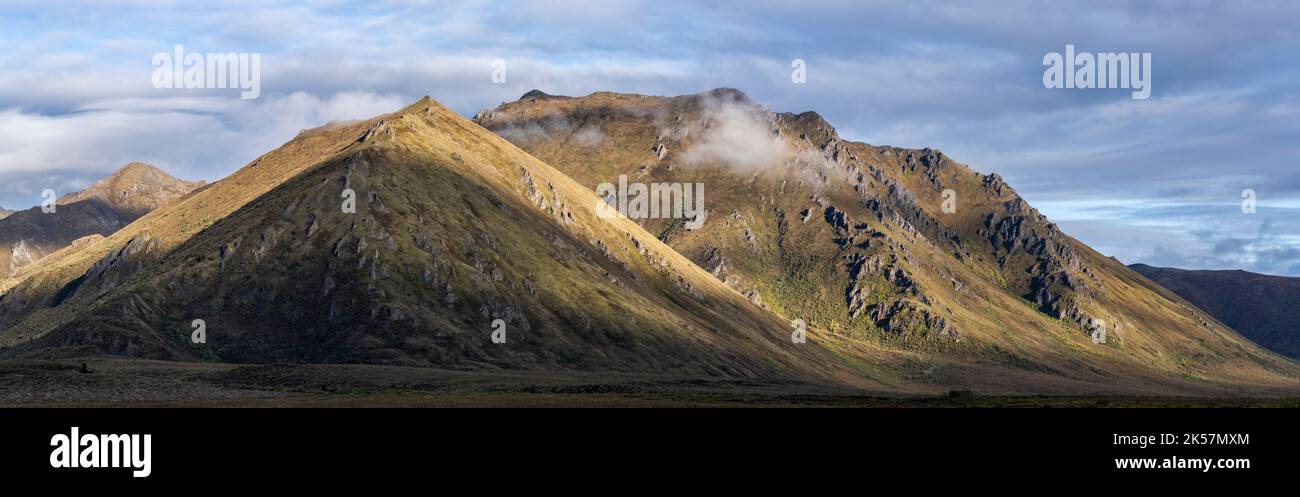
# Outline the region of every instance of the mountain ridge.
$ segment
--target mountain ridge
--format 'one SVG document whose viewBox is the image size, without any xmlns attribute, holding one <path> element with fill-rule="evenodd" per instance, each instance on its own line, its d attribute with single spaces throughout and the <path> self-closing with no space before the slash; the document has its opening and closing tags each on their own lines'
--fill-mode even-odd
<svg viewBox="0 0 1300 497">
<path fill-rule="evenodd" d="M 1067 235 L 1016 194 L 999 175 L 979 173 L 933 149 L 907 149 L 845 141 L 818 113 L 771 112 L 735 89 L 722 89 L 668 98 L 601 92 L 582 97 L 518 100 L 476 113 L 476 121 L 590 187 L 622 176 L 648 183 L 696 178 L 714 191 L 704 229 L 688 230 L 669 220 L 642 220 L 643 226 L 738 290 L 789 318 L 799 317 L 846 337 L 894 349 L 1000 362 L 1009 366 L 1101 381 L 1132 374 L 1226 380 L 1253 376 L 1280 384 L 1295 384 L 1296 364 L 1261 349 L 1205 314 L 1165 300 L 1149 281 Z M 942 206 L 950 190 L 958 207 L 947 213 Z M 1092 343 L 1095 332 L 1105 326 L 1108 342 Z M 749 152 L 769 148 L 771 157 Z"/>
<path fill-rule="evenodd" d="M 479 113 L 476 125 L 426 97 L 394 113 L 305 131 L 223 179 L 148 214 L 105 238 L 83 240 L 84 248 L 59 254 L 3 289 L 0 299 L 0 357 L 58 359 L 102 354 L 171 360 L 246 363 L 362 363 L 480 370 L 611 371 L 682 378 L 826 382 L 873 391 L 915 394 L 959 389 L 998 394 L 1285 395 L 1296 391 L 1296 364 L 1254 346 L 1215 322 L 1196 323 L 1197 311 L 1171 308 L 1150 282 L 1059 232 L 997 176 L 978 174 L 931 149 L 913 150 L 845 142 L 820 115 L 760 112 L 738 91 L 724 90 L 689 97 L 649 97 L 602 92 L 588 97 L 530 98 L 514 103 L 539 112 L 508 106 Z M 594 181 L 620 175 L 639 181 L 683 179 L 711 184 L 703 228 L 689 229 L 680 218 L 651 221 L 601 217 Z M 1080 319 L 1135 311 L 1111 304 L 1126 297 L 1156 307 L 1153 313 L 1118 319 L 1109 343 L 1093 343 Z M 953 220 L 938 215 L 942 186 L 962 191 Z M 794 319 L 808 322 L 806 344 L 790 339 Z M 206 325 L 207 344 L 189 340 L 195 318 Z M 505 324 L 507 343 L 489 339 L 497 319 Z M 357 211 L 339 210 L 351 190 Z"/>
</svg>

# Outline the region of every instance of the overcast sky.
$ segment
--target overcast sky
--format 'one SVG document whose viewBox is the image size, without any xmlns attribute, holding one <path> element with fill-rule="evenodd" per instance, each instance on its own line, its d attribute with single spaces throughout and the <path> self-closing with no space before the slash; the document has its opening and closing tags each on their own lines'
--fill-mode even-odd
<svg viewBox="0 0 1300 497">
<path fill-rule="evenodd" d="M 1071 235 L 1127 263 L 1300 275 L 1300 2 L 889 2 L 711 2 L 709 7 L 669 1 L 395 2 L 222 2 L 216 7 L 187 2 L 128 1 L 111 8 L 93 2 L 0 1 L 0 206 L 23 209 L 39 203 L 41 189 L 76 190 L 132 160 L 150 162 L 182 178 L 217 180 L 308 127 L 392 111 L 426 94 L 467 116 L 537 88 L 552 94 L 582 95 L 604 90 L 669 96 L 733 86 L 776 111 L 818 111 L 850 139 L 906 147 L 934 147 L 982 172 L 996 172 Z M 237 90 L 156 89 L 152 57 L 179 44 L 198 52 L 260 52 L 261 97 L 242 101 Z M 1044 54 L 1063 51 L 1068 42 L 1082 52 L 1150 52 L 1153 67 L 1150 99 L 1134 100 L 1127 89 L 1048 89 L 1043 86 Z M 791 83 L 791 61 L 806 60 L 806 84 Z M 1257 192 L 1257 213 L 1241 213 L 1243 189 Z M 493 60 L 505 60 L 505 84 L 492 83 Z"/>
</svg>

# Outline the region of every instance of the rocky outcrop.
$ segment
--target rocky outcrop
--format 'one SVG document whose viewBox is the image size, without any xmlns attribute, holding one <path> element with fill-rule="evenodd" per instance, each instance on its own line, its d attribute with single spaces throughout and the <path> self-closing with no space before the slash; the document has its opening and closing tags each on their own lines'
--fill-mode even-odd
<svg viewBox="0 0 1300 497">
<path fill-rule="evenodd" d="M 1081 300 L 1088 299 L 1104 289 L 1093 277 L 1091 268 L 1087 267 L 1069 241 L 1058 229 L 1017 197 L 1006 203 L 1002 213 L 992 213 L 986 216 L 981 235 L 986 236 L 993 249 L 998 263 L 1006 270 L 1025 274 L 1027 281 L 1019 290 L 1044 313 L 1054 317 L 1070 320 L 1085 326 L 1092 321 L 1079 306 Z"/>
<path fill-rule="evenodd" d="M 868 308 L 868 315 L 886 332 L 906 340 L 917 339 L 933 339 L 955 341 L 961 340 L 961 334 L 949 324 L 947 320 L 923 306 L 907 300 L 898 299 L 884 301 L 873 304 Z"/>
</svg>

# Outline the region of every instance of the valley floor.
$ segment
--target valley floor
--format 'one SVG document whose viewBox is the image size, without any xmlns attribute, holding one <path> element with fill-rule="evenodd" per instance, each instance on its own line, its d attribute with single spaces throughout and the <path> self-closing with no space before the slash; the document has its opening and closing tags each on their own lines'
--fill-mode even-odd
<svg viewBox="0 0 1300 497">
<path fill-rule="evenodd" d="M 373 365 L 246 365 L 149 361 L 114 358 L 91 358 L 83 360 L 43 361 L 29 360 L 0 362 L 0 406 L 9 407 L 1300 407 L 1300 398 L 1204 398 L 1133 396 L 983 396 L 960 390 L 932 396 L 910 396 L 791 381 L 634 375 L 610 373 L 461 371 Z"/>
</svg>

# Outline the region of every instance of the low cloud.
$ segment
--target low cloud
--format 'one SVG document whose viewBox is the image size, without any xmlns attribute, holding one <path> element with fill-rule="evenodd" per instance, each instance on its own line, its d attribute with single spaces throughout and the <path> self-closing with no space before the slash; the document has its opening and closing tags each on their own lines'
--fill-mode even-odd
<svg viewBox="0 0 1300 497">
<path fill-rule="evenodd" d="M 594 146 L 600 144 L 606 137 L 602 130 L 593 126 L 587 126 L 580 129 L 573 134 L 573 138 L 574 142 L 581 146 L 588 147 Z"/>
<path fill-rule="evenodd" d="M 576 125 L 560 113 L 554 113 L 537 120 L 527 120 L 522 123 L 508 124 L 494 130 L 495 133 L 513 143 L 526 144 L 542 139 L 547 139 L 557 136 L 569 135 L 573 143 L 581 147 L 590 147 L 598 145 L 607 137 L 598 125 L 588 123 Z M 507 122 L 512 118 L 509 114 L 496 116 Z"/>
<path fill-rule="evenodd" d="M 681 153 L 680 159 L 683 163 L 693 165 L 717 164 L 747 173 L 759 172 L 783 164 L 793 156 L 789 145 L 775 130 L 775 125 L 769 113 L 756 106 L 729 100 L 709 99 L 705 101 L 702 123 L 698 131 L 700 139 Z"/>
</svg>

